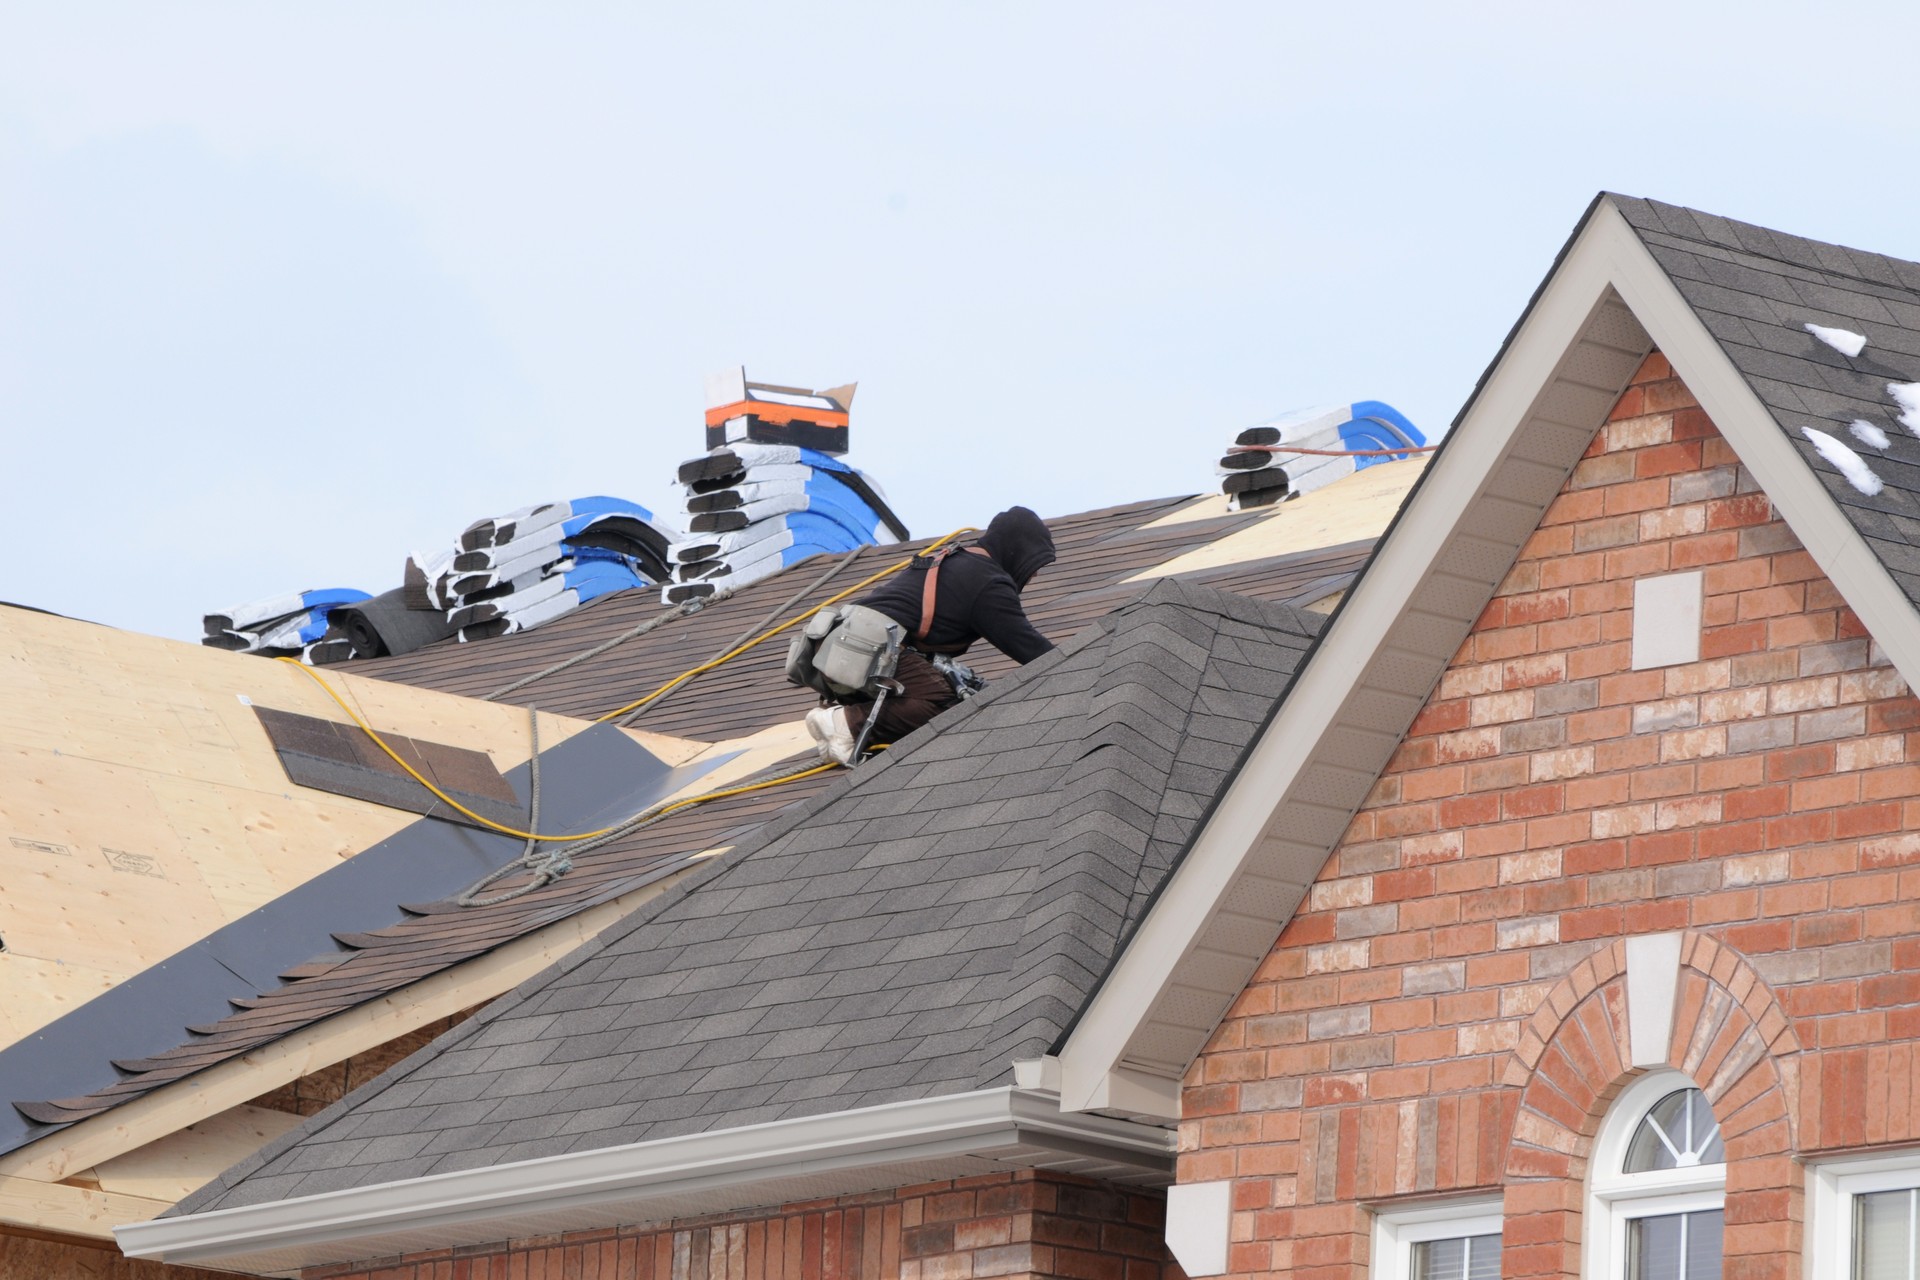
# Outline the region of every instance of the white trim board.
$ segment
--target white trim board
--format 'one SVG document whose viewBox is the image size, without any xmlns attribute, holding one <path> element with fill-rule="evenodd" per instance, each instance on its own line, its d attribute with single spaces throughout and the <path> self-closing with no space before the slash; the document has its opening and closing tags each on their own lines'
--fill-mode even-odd
<svg viewBox="0 0 1920 1280">
<path fill-rule="evenodd" d="M 1032 1090 L 1000 1088 L 676 1137 L 127 1225 L 115 1229 L 126 1256 L 281 1276 L 321 1264 L 772 1205 L 1019 1168 L 1038 1168 L 1139 1185 L 1163 1185 L 1172 1180 L 1175 1138 L 1169 1131 L 1101 1117 L 1061 1113 L 1054 1095 Z"/>
<path fill-rule="evenodd" d="M 1469 1236 L 1503 1236 L 1503 1203 L 1498 1197 L 1479 1196 L 1382 1208 L 1374 1214 L 1371 1280 L 1412 1280 L 1412 1245 Z"/>
<path fill-rule="evenodd" d="M 1852 1200 L 1854 1196 L 1920 1187 L 1920 1150 L 1910 1148 L 1882 1154 L 1811 1162 L 1806 1169 L 1806 1193 L 1805 1274 L 1813 1280 L 1836 1280 L 1853 1274 L 1854 1220 Z"/>
<path fill-rule="evenodd" d="M 1645 356 L 1658 346 L 1793 530 L 1910 682 L 1920 686 L 1920 617 L 1614 205 L 1602 197 L 1572 241 L 1314 650 L 1288 696 L 1203 824 L 1185 857 L 1059 1051 L 1064 1107 L 1141 1112 L 1143 1096 L 1163 1099 L 1162 1115 L 1177 1114 L 1178 1082 L 1293 913 L 1468 631 Z"/>
</svg>

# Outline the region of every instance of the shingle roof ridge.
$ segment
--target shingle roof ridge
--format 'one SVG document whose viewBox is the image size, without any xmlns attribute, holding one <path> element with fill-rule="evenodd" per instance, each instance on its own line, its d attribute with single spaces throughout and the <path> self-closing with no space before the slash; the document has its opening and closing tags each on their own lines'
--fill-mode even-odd
<svg viewBox="0 0 1920 1280">
<path fill-rule="evenodd" d="M 1154 604 L 1171 603 L 1242 622 L 1309 638 L 1317 634 L 1324 620 L 1323 616 L 1283 602 L 1266 600 L 1172 576 L 1157 579 L 1140 596 L 1116 608 L 1109 616 L 1119 620 Z"/>
<path fill-rule="evenodd" d="M 1050 870 L 1030 896 L 1022 952 L 1009 968 L 1010 991 L 991 1040 L 978 1059 L 976 1083 L 985 1088 L 1004 1076 L 1013 1060 L 1047 1051 L 1072 1023 L 1117 955 L 1143 907 L 1198 830 L 1197 810 L 1169 814 L 1169 793 L 1181 773 L 1211 779 L 1216 796 L 1236 771 L 1218 759 L 1218 742 L 1196 738 L 1192 730 L 1210 688 L 1217 691 L 1229 682 L 1216 679 L 1221 646 L 1230 627 L 1257 628 L 1292 653 L 1292 662 L 1269 699 L 1252 698 L 1260 721 L 1291 685 L 1307 645 L 1324 622 L 1320 615 L 1174 579 L 1162 579 L 1116 614 L 1100 679 L 1109 687 L 1104 707 L 1096 708 L 1086 751 L 1062 785 L 1066 794 L 1047 853 Z M 1155 843 L 1164 846 L 1157 866 L 1149 866 Z"/>
<path fill-rule="evenodd" d="M 1014 1057 L 1032 1056 L 1050 1042 L 1076 1011 L 1107 964 L 1123 928 L 1136 876 L 1152 836 L 1159 805 L 1188 726 L 1220 615 L 1187 604 L 1184 589 L 1157 584 L 1122 611 L 1109 638 L 1081 754 L 1060 785 L 1063 795 L 1037 879 L 1024 908 L 1025 923 L 995 1026 L 976 1063 L 977 1082 L 984 1086 L 1004 1075 Z"/>
</svg>

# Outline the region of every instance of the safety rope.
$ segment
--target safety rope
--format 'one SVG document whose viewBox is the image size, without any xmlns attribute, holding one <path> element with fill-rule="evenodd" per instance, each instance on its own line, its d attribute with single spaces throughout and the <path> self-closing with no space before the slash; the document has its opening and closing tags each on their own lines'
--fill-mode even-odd
<svg viewBox="0 0 1920 1280">
<path fill-rule="evenodd" d="M 685 809 L 724 797 L 749 793 L 818 774 L 841 766 L 831 763 L 803 765 L 750 784 L 654 805 L 582 844 L 541 851 L 535 838 L 530 838 L 518 859 L 484 876 L 453 899 L 461 907 L 488 906 L 516 899 L 550 884 L 572 869 L 574 858 L 619 839 Z M 540 788 L 540 768 L 536 728 L 530 767 L 530 826 L 538 827 Z M 497 894 L 481 896 L 484 890 L 521 871 L 528 874 L 528 881 Z"/>
<path fill-rule="evenodd" d="M 506 900 L 550 883 L 572 867 L 570 846 L 561 845 L 542 850 L 540 840 L 530 834 L 517 860 L 483 878 L 455 897 L 455 903 L 461 906 L 483 906 Z M 541 783 L 540 772 L 540 750 L 537 708 L 529 704 L 530 780 L 529 829 L 536 832 L 540 824 Z M 522 867 L 531 872 L 533 879 L 528 887 L 501 896 L 482 899 L 476 896 L 485 888 Z"/>
<path fill-rule="evenodd" d="M 587 650 L 505 685 L 482 696 L 482 701 L 493 701 L 608 652 L 626 642 L 644 635 L 678 618 L 690 616 L 703 608 L 728 598 L 734 593 L 730 587 L 708 596 L 681 602 L 671 610 L 639 624 L 622 633 Z"/>
<path fill-rule="evenodd" d="M 963 527 L 931 543 L 921 551 L 881 570 L 811 608 L 716 657 L 680 674 L 645 696 L 597 717 L 595 723 L 602 723 L 619 718 L 659 700 L 675 688 L 698 676 L 714 669 L 785 631 L 802 624 L 824 609 L 909 566 L 917 556 L 924 555 L 965 534 L 977 531 L 971 527 Z"/>
<path fill-rule="evenodd" d="M 408 774 L 440 800 L 475 823 L 498 833 L 541 842 L 582 844 L 629 830 L 636 819 L 630 819 L 606 828 L 572 835 L 536 834 L 490 820 L 461 804 L 424 776 L 403 758 L 314 670 L 288 656 L 276 660 L 289 663 L 315 681 L 373 742 Z M 758 783 L 697 795 L 662 806 L 658 815 L 710 801 L 759 790 L 778 782 L 822 772 L 841 766 L 830 764 L 809 767 L 806 771 Z"/>
<path fill-rule="evenodd" d="M 716 654 L 716 658 L 729 652 L 772 623 L 789 609 L 824 586 L 861 556 L 868 548 L 868 544 L 862 544 L 834 562 L 812 581 L 801 587 L 765 615 L 723 646 Z M 665 701 L 667 694 L 629 713 L 616 722 L 621 727 L 631 726 L 644 712 L 655 708 Z M 709 600 L 722 598 L 718 594 Z"/>
<path fill-rule="evenodd" d="M 1438 445 L 1407 446 L 1400 448 L 1361 450 L 1335 450 L 1304 448 L 1286 445 L 1236 445 L 1229 446 L 1228 453 L 1264 452 L 1269 453 L 1285 453 L 1310 456 L 1341 457 L 1362 457 L 1401 456 L 1409 454 L 1432 452 Z"/>
<path fill-rule="evenodd" d="M 377 747 L 438 799 L 477 824 L 503 834 L 530 839 L 561 842 L 580 842 L 605 834 L 614 828 L 568 836 L 541 835 L 511 827 L 486 818 L 461 804 L 423 775 L 394 750 L 348 702 L 316 671 L 291 657 L 279 657 L 277 661 L 289 663 L 315 682 L 343 710 Z"/>
</svg>

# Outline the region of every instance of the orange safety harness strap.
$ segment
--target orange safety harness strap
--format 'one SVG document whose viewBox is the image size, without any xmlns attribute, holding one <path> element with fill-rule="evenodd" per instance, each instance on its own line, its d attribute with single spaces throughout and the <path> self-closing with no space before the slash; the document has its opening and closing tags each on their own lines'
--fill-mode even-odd
<svg viewBox="0 0 1920 1280">
<path fill-rule="evenodd" d="M 924 646 L 934 620 L 938 574 L 941 563 L 956 551 L 964 550 L 990 559 L 989 553 L 980 547 L 961 548 L 950 546 L 942 549 L 931 558 L 923 585 L 922 611 L 919 625 L 912 638 Z"/>
</svg>

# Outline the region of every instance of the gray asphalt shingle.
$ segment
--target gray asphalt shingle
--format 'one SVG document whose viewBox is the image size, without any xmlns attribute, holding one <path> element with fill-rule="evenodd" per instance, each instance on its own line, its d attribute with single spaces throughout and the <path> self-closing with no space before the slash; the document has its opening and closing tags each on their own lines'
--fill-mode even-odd
<svg viewBox="0 0 1920 1280">
<path fill-rule="evenodd" d="M 802 820 L 726 856 L 419 1054 L 181 1204 L 189 1213 L 524 1158 L 530 1152 L 578 1150 L 992 1086 L 1009 1081 L 1012 1061 L 1050 1050 L 1078 1013 L 1318 632 L 1319 616 L 1168 579 L 974 703 L 951 712 L 815 802 Z"/>
<path fill-rule="evenodd" d="M 1654 201 L 1610 194 L 1609 199 L 1645 243 L 1647 248 L 1912 603 L 1920 607 L 1920 437 L 1901 424 L 1887 384 L 1920 381 L 1920 264 L 1798 237 Z M 1885 484 L 1876 496 L 1858 492 L 1801 433 L 1806 426 L 1825 432 L 1858 453 Z M 1862 333 L 1868 344 L 1857 357 L 1847 357 L 1805 330 L 1808 323 Z M 1885 431 L 1890 445 L 1879 451 L 1853 437 L 1848 427 L 1860 419 Z"/>
</svg>

